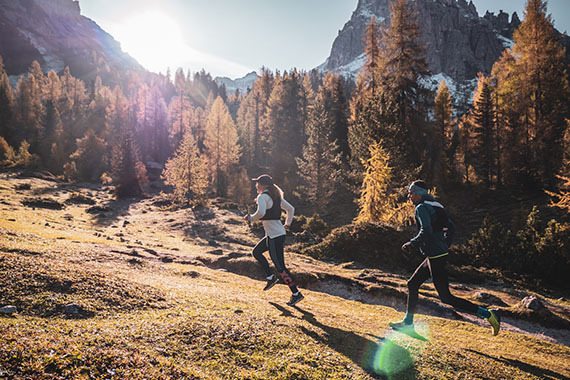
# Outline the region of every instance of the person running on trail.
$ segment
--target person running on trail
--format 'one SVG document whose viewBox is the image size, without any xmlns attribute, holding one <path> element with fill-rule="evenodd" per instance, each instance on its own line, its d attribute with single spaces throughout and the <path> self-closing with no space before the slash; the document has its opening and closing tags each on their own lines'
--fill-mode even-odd
<svg viewBox="0 0 570 380">
<path fill-rule="evenodd" d="M 408 189 L 408 197 L 415 205 L 415 216 L 418 232 L 416 236 L 402 246 L 403 251 L 408 252 L 417 248 L 426 258 L 418 267 L 407 283 L 408 288 L 407 309 L 404 319 L 399 322 L 391 322 L 389 326 L 396 330 L 400 329 L 413 328 L 414 313 L 418 299 L 419 288 L 431 275 L 434 285 L 441 300 L 457 309 L 486 319 L 491 324 L 493 335 L 498 335 L 500 328 L 500 318 L 498 311 L 478 306 L 464 299 L 452 295 L 449 289 L 449 284 L 446 266 L 448 251 L 454 231 L 454 226 L 443 206 L 428 194 L 428 185 L 423 181 L 419 180 L 413 182 Z"/>
<path fill-rule="evenodd" d="M 290 300 L 287 304 L 292 306 L 301 301 L 304 297 L 297 287 L 290 273 L 285 266 L 284 257 L 284 246 L 286 234 L 286 228 L 290 227 L 293 220 L 294 212 L 294 207 L 284 199 L 282 190 L 274 184 L 271 176 L 267 175 L 262 175 L 253 179 L 256 183 L 256 188 L 258 195 L 256 199 L 257 205 L 257 211 L 253 214 L 244 216 L 244 219 L 250 223 L 261 219 L 265 233 L 265 237 L 260 240 L 254 248 L 252 253 L 255 258 L 261 265 L 266 275 L 266 284 L 263 290 L 266 291 L 270 289 L 280 281 L 279 277 L 274 274 L 270 268 L 269 263 L 262 253 L 269 251 L 271 259 L 283 283 L 290 287 L 292 294 Z M 281 209 L 287 212 L 284 226 L 281 221 Z"/>
</svg>

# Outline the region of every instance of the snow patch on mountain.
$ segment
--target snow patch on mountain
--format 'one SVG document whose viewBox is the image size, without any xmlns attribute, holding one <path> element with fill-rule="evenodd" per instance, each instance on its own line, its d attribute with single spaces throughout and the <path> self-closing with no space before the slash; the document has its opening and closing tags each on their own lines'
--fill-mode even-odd
<svg viewBox="0 0 570 380">
<path fill-rule="evenodd" d="M 341 75 L 347 78 L 355 79 L 360 71 L 364 66 L 366 62 L 366 54 L 362 53 L 354 59 L 354 60 L 347 64 L 334 69 L 332 71 Z M 328 58 L 323 64 L 319 65 L 316 69 L 322 72 L 327 72 Z"/>
<path fill-rule="evenodd" d="M 497 36 L 500 41 L 504 47 L 510 49 L 513 47 L 514 43 L 514 41 L 501 35 L 502 34 L 497 33 Z"/>
<path fill-rule="evenodd" d="M 445 81 L 450 93 L 452 97 L 455 97 L 457 93 L 457 85 L 455 81 L 449 76 L 444 73 L 438 73 L 438 74 L 427 76 L 419 79 L 419 83 L 421 86 L 434 92 L 436 92 L 440 85 L 441 81 Z"/>
<path fill-rule="evenodd" d="M 241 95 L 247 93 L 248 89 L 251 89 L 256 80 L 260 77 L 258 75 L 254 70 L 241 78 L 233 79 L 226 77 L 217 77 L 213 80 L 220 86 L 223 84 L 226 88 L 226 92 L 228 95 L 233 93 L 238 89 Z"/>
</svg>

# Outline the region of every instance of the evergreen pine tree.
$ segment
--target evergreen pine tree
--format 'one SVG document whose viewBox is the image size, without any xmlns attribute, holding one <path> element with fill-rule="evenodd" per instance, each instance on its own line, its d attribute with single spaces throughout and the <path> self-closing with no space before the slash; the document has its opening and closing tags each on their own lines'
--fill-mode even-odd
<svg viewBox="0 0 570 380">
<path fill-rule="evenodd" d="M 303 89 L 301 76 L 295 71 L 289 73 L 285 72 L 282 76 L 277 75 L 274 86 L 269 99 L 267 119 L 267 127 L 270 132 L 271 139 L 270 152 L 270 171 L 275 180 L 283 186 L 286 192 L 291 192 L 297 187 L 297 180 L 295 160 L 301 155 L 304 140 Z"/>
<path fill-rule="evenodd" d="M 434 174 L 434 183 L 441 183 L 446 178 L 448 174 L 452 172 L 450 163 L 455 153 L 453 150 L 452 139 L 454 134 L 452 116 L 453 111 L 452 106 L 452 101 L 450 93 L 445 81 L 442 80 L 438 88 L 435 99 L 434 106 L 435 129 L 433 132 L 433 141 L 432 143 L 434 160 L 432 173 L 440 169 L 440 173 Z"/>
<path fill-rule="evenodd" d="M 252 90 L 244 96 L 240 104 L 237 114 L 237 125 L 240 142 L 242 149 L 242 162 L 251 173 L 258 173 L 262 167 L 267 169 L 269 165 L 270 142 L 271 140 L 267 125 L 267 115 L 269 98 L 273 87 L 274 77 L 272 73 L 265 68 L 262 68 L 260 77 L 254 84 Z"/>
<path fill-rule="evenodd" d="M 475 170 L 478 177 L 482 179 L 486 186 L 490 187 L 493 181 L 495 170 L 494 158 L 495 154 L 494 143 L 495 143 L 494 134 L 495 129 L 494 124 L 494 111 L 492 93 L 487 79 L 484 75 L 479 75 L 477 88 L 474 97 L 474 106 L 471 117 L 470 124 L 470 148 L 472 157 L 474 157 Z"/>
<path fill-rule="evenodd" d="M 70 155 L 74 168 L 74 175 L 79 181 L 93 182 L 97 182 L 107 167 L 105 159 L 106 143 L 102 138 L 97 137 L 94 131 L 90 127 L 83 138 L 78 139 L 76 143 L 77 147 L 76 151 Z"/>
<path fill-rule="evenodd" d="M 137 166 L 138 162 L 137 155 L 138 154 L 134 139 L 132 126 L 128 125 L 124 125 L 121 129 L 118 142 L 114 146 L 113 150 L 112 165 L 113 181 L 116 187 L 116 194 L 118 198 L 131 197 L 139 196 L 142 192 L 139 177 L 137 173 Z"/>
<path fill-rule="evenodd" d="M 328 90 L 322 85 L 317 94 L 313 104 L 309 107 L 307 127 L 307 139 L 303 148 L 302 157 L 297 159 L 300 175 L 303 181 L 301 188 L 303 192 L 303 197 L 309 200 L 317 212 L 322 212 L 330 201 L 332 196 L 338 189 L 338 184 L 341 177 L 341 156 L 336 142 L 333 138 L 334 116 L 334 110 L 328 107 L 329 97 Z"/>
<path fill-rule="evenodd" d="M 366 88 L 370 90 L 373 95 L 375 94 L 380 83 L 380 79 L 379 77 L 381 61 L 380 42 L 381 36 L 376 17 L 374 15 L 367 25 L 364 37 L 364 50 L 366 58 L 363 73 L 363 78 L 366 83 Z"/>
<path fill-rule="evenodd" d="M 444 150 L 448 153 L 450 147 L 453 134 L 453 111 L 452 100 L 450 92 L 445 81 L 443 79 L 439 85 L 436 95 L 434 105 L 435 111 L 434 113 L 436 128 L 442 142 L 441 145 Z"/>
<path fill-rule="evenodd" d="M 394 0 L 391 5 L 390 25 L 383 30 L 381 42 L 382 52 L 382 62 L 379 68 L 382 91 L 385 97 L 390 99 L 393 103 L 395 108 L 395 117 L 397 124 L 396 135 L 386 138 L 386 146 L 392 157 L 408 156 L 403 158 L 403 163 L 407 162 L 408 166 L 415 166 L 422 156 L 422 149 L 424 145 L 422 129 L 426 120 L 425 110 L 422 106 L 426 103 L 425 92 L 419 84 L 418 79 L 428 74 L 428 70 L 425 55 L 425 49 L 420 41 L 420 32 L 414 3 L 407 0 Z M 403 150 L 396 155 L 389 146 L 404 146 Z M 391 138 L 395 141 L 387 141 Z"/>
</svg>

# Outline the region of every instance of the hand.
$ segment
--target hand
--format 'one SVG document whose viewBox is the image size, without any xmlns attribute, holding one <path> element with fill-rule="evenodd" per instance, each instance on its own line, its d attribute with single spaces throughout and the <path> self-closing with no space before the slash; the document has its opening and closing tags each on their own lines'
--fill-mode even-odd
<svg viewBox="0 0 570 380">
<path fill-rule="evenodd" d="M 284 227 L 286 231 L 289 231 L 290 229 L 290 225 L 285 224 Z"/>
<path fill-rule="evenodd" d="M 248 223 L 252 222 L 251 221 L 251 215 L 247 214 L 242 218 Z"/>
<path fill-rule="evenodd" d="M 407 243 L 403 244 L 401 248 L 403 252 L 410 253 L 412 251 L 413 247 L 411 243 L 409 242 L 405 242 Z"/>
</svg>

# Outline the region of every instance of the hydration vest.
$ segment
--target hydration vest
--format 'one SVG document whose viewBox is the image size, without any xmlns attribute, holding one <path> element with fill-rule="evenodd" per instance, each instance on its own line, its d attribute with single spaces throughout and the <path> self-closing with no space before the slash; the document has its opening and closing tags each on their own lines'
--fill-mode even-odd
<svg viewBox="0 0 570 380">
<path fill-rule="evenodd" d="M 281 207 L 280 205 L 281 201 L 280 199 L 276 200 L 272 198 L 268 191 L 267 190 L 263 192 L 263 193 L 268 195 L 272 200 L 273 204 L 271 208 L 266 210 L 266 211 L 265 215 L 259 220 L 280 220 L 281 214 Z"/>
<path fill-rule="evenodd" d="M 443 233 L 446 239 L 448 244 L 450 244 L 454 236 L 455 232 L 455 227 L 448 214 L 444 207 L 440 203 L 436 201 L 423 201 L 424 204 L 431 206 L 434 211 L 431 222 L 433 231 Z"/>
</svg>

